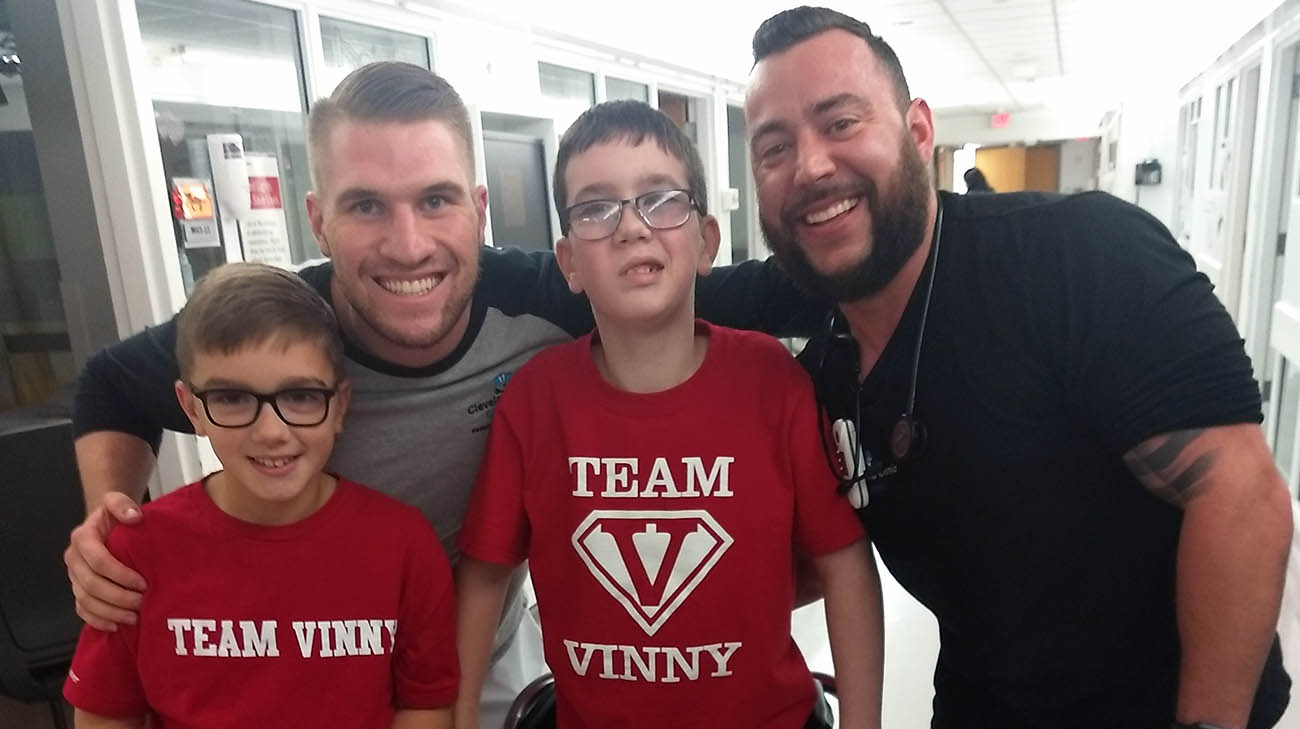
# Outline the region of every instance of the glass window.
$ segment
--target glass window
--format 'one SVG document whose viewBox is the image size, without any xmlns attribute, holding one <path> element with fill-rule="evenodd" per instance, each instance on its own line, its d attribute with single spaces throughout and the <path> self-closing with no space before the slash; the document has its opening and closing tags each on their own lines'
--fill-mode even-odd
<svg viewBox="0 0 1300 729">
<path fill-rule="evenodd" d="M 1225 189 L 1231 158 L 1231 137 L 1233 129 L 1233 109 L 1235 98 L 1235 79 L 1231 79 L 1227 84 L 1219 86 L 1216 92 L 1216 106 L 1214 136 L 1214 150 L 1211 162 L 1211 189 L 1220 190 Z"/>
<path fill-rule="evenodd" d="M 5 0 L 0 0 L 0 411 L 40 403 L 62 386 L 72 384 L 76 376 L 61 296 L 59 271 L 26 100 L 19 42 L 10 29 Z"/>
<path fill-rule="evenodd" d="M 613 100 L 627 99 L 649 103 L 649 87 L 645 84 L 612 77 L 606 77 L 606 100 Z"/>
<path fill-rule="evenodd" d="M 325 66 L 319 87 L 321 94 L 327 94 L 350 72 L 368 63 L 379 61 L 402 61 L 430 69 L 429 47 L 425 38 L 418 36 L 330 18 L 322 17 L 320 23 Z"/>
<path fill-rule="evenodd" d="M 287 265 L 320 256 L 301 202 L 310 187 L 304 129 L 305 95 L 297 16 L 293 11 L 242 0 L 137 0 L 137 7 L 174 226 L 187 291 L 204 272 L 234 257 Z"/>
<path fill-rule="evenodd" d="M 1178 205 L 1179 234 L 1182 240 L 1189 241 L 1192 234 L 1192 215 L 1196 176 L 1201 98 L 1184 105 L 1181 114 L 1182 120 L 1179 174 L 1180 179 Z"/>
<path fill-rule="evenodd" d="M 699 114 L 699 103 L 698 99 L 675 93 L 661 90 L 658 95 L 658 108 L 673 120 L 690 140 L 699 146 L 697 118 Z M 704 150 L 700 148 L 701 157 L 704 158 Z"/>
<path fill-rule="evenodd" d="M 543 97 L 547 102 L 548 107 L 547 112 L 557 122 L 557 130 L 561 135 L 578 115 L 595 104 L 595 78 L 592 73 L 550 64 L 539 62 L 540 89 Z"/>
<path fill-rule="evenodd" d="M 1292 457 L 1296 435 L 1297 418 L 1300 413 L 1300 369 L 1291 364 L 1288 359 L 1282 357 L 1280 370 L 1276 380 L 1279 384 L 1277 395 L 1279 408 L 1274 441 L 1274 449 L 1275 459 L 1279 469 L 1288 481 L 1292 467 Z"/>
<path fill-rule="evenodd" d="M 743 110 L 739 107 L 728 105 L 727 110 L 728 142 L 728 155 L 730 186 L 738 191 L 739 208 L 730 211 L 730 221 L 732 256 L 733 263 L 750 259 L 750 231 L 752 183 L 747 154 L 747 134 Z"/>
</svg>

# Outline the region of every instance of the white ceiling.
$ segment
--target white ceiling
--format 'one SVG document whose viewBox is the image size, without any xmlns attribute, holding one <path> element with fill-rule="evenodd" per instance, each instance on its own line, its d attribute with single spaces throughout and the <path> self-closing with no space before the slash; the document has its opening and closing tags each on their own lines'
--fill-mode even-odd
<svg viewBox="0 0 1300 729">
<path fill-rule="evenodd" d="M 914 94 L 926 98 L 936 110 L 947 113 L 1013 111 L 1044 107 L 1080 109 L 1082 113 L 1099 113 L 1145 87 L 1160 84 L 1178 89 L 1269 13 L 1282 0 L 887 0 L 836 2 L 826 4 L 867 22 L 898 51 Z M 743 81 L 750 68 L 750 37 L 761 20 L 793 4 L 787 0 L 749 0 L 735 3 L 694 0 L 658 0 L 652 3 L 612 3 L 607 0 L 476 0 L 474 11 L 590 39 L 606 46 Z"/>
<path fill-rule="evenodd" d="M 895 47 L 902 61 L 914 95 L 924 97 L 939 114 L 1019 111 L 1040 108 L 1094 118 L 1124 99 L 1151 90 L 1173 91 L 1192 78 L 1278 5 L 1282 0 L 825 0 L 828 5 L 863 20 Z M 789 0 L 664 0 L 621 2 L 606 0 L 368 0 L 356 0 L 358 5 L 408 6 L 437 13 L 448 10 L 552 34 L 589 39 L 601 46 L 743 82 L 749 73 L 751 34 L 765 18 L 794 4 Z M 136 0 L 142 26 L 165 37 L 174 30 L 178 37 L 201 36 L 206 43 L 293 44 L 291 11 L 232 0 L 207 0 L 200 6 L 214 21 L 196 23 L 191 0 Z"/>
</svg>

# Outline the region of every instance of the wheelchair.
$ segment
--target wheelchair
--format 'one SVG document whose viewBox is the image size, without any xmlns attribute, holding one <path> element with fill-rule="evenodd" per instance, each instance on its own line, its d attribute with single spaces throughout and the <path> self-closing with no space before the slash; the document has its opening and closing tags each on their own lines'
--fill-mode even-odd
<svg viewBox="0 0 1300 729">
<path fill-rule="evenodd" d="M 503 729 L 555 729 L 556 700 L 553 674 L 546 673 L 533 681 L 521 691 L 508 710 Z M 814 714 L 809 721 L 808 728 L 831 729 L 834 725 L 833 713 L 825 697 L 837 697 L 835 677 L 814 671 L 813 676 L 818 688 Z"/>
</svg>

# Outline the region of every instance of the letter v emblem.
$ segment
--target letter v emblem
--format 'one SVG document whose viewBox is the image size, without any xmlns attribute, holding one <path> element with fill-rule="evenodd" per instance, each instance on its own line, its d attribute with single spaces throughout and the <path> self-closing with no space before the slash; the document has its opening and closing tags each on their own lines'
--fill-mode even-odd
<svg viewBox="0 0 1300 729">
<path fill-rule="evenodd" d="M 573 532 L 572 543 L 594 577 L 627 611 L 648 635 L 653 635 L 681 605 L 707 575 L 733 542 L 732 538 L 706 510 L 671 511 L 629 511 L 595 510 Z"/>
</svg>

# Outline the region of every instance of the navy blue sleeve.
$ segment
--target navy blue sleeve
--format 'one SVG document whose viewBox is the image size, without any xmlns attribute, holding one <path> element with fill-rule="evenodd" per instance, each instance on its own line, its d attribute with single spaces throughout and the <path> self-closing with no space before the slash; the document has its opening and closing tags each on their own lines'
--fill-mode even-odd
<svg viewBox="0 0 1300 729">
<path fill-rule="evenodd" d="M 526 314 L 537 316 L 554 324 L 576 338 L 592 330 L 595 324 L 588 300 L 584 295 L 572 294 L 552 252 L 526 252 L 517 248 L 498 248 L 484 247 L 480 258 L 481 278 L 475 295 L 482 297 L 485 304 L 511 316 Z"/>
<path fill-rule="evenodd" d="M 824 326 L 831 302 L 813 297 L 798 289 L 784 273 L 773 257 L 762 261 L 754 260 L 716 268 L 708 275 L 697 280 L 696 308 L 698 316 L 713 323 L 727 327 L 760 331 L 779 337 L 809 337 L 819 333 Z"/>
<path fill-rule="evenodd" d="M 174 318 L 164 324 L 149 328 L 99 351 L 88 360 L 78 379 L 73 410 L 73 437 L 104 430 L 128 433 L 148 442 L 156 452 L 164 429 L 193 433 L 192 426 L 177 402 L 173 386 L 180 373 L 175 355 L 176 326 Z"/>
<path fill-rule="evenodd" d="M 698 316 L 716 324 L 733 328 L 761 331 L 777 336 L 810 336 L 821 330 L 830 304 L 802 293 L 786 276 L 773 258 L 763 261 L 752 261 L 715 268 L 711 274 L 697 279 L 696 308 Z M 552 252 L 525 252 L 515 248 L 485 248 L 481 257 L 482 277 L 478 291 L 487 304 L 509 315 L 530 314 L 550 321 L 577 338 L 595 327 L 587 297 L 571 293 Z"/>
<path fill-rule="evenodd" d="M 99 351 L 88 360 L 77 380 L 72 416 L 74 439 L 94 431 L 114 431 L 134 435 L 151 444 L 154 451 L 158 450 L 163 430 L 193 433 L 193 427 L 176 400 L 173 383 L 180 377 L 175 351 L 177 320 L 173 319 L 145 330 Z M 328 301 L 332 265 L 328 262 L 300 269 L 297 273 Z"/>
</svg>

